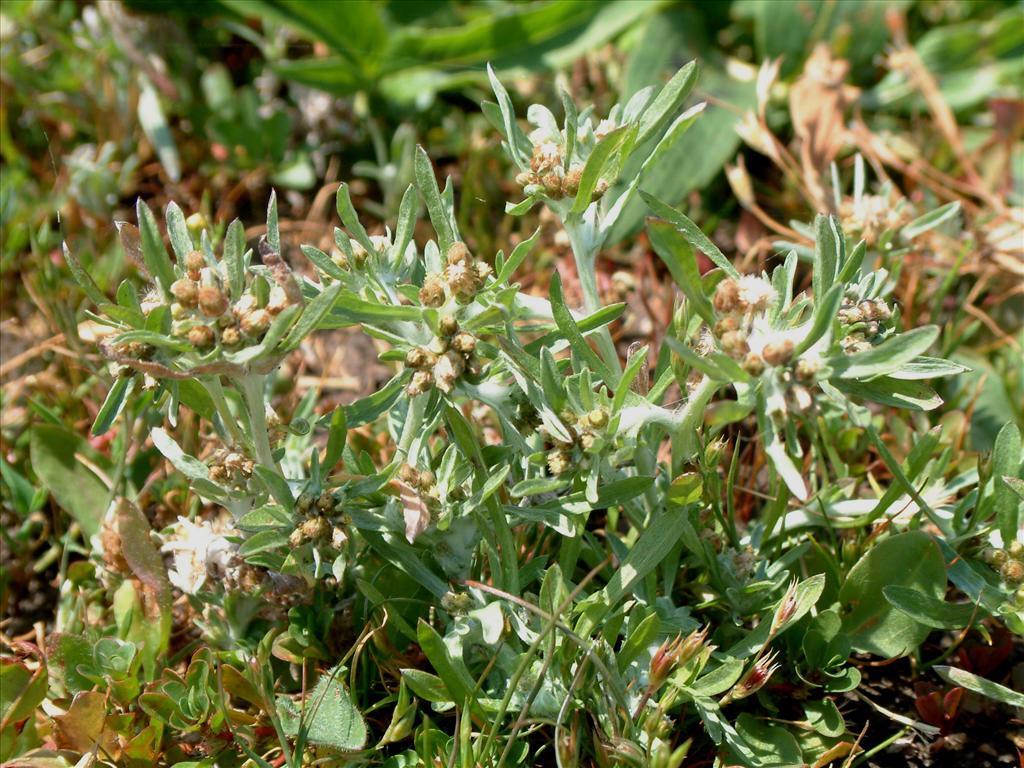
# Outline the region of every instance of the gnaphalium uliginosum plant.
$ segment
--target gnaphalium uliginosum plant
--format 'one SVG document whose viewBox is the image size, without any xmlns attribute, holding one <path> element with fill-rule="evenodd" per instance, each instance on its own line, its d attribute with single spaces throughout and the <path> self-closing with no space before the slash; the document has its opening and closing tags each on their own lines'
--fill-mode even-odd
<svg viewBox="0 0 1024 768">
<path fill-rule="evenodd" d="M 753 415 L 777 476 L 798 500 L 818 491 L 815 467 L 801 466 L 801 446 L 814 439 L 818 413 L 844 413 L 870 427 L 863 400 L 911 408 L 933 408 L 938 398 L 918 380 L 960 369 L 923 355 L 936 336 L 934 327 L 901 332 L 886 275 L 871 271 L 863 245 L 848 243 L 830 216 L 817 219 L 811 290 L 797 293 L 798 257 L 790 253 L 771 275 L 741 275 L 686 216 L 641 192 L 645 172 L 701 111 L 679 112 L 697 74 L 691 63 L 657 93 L 646 89 L 600 121 L 565 97 L 563 125 L 538 104 L 527 111 L 534 132 L 520 131 L 507 93 L 491 75 L 498 103 L 483 108 L 503 133 L 526 198 L 507 207 L 515 215 L 542 201 L 558 216 L 571 242 L 585 301 L 576 311 L 566 306 L 557 273 L 546 299 L 521 292 L 514 280 L 540 233 L 490 260 L 471 252 L 459 235 L 451 183 L 440 189 L 425 151 L 415 155 L 416 184 L 405 192 L 394 228 L 370 237 L 360 222 L 344 184 L 337 194 L 341 222 L 331 254 L 303 245 L 317 279 L 297 275 L 282 255 L 274 198 L 257 254 L 246 248 L 241 223 L 233 221 L 218 244 L 206 228 L 191 227 L 173 202 L 165 211 L 172 261 L 152 212 L 140 201 L 138 230 L 122 224 L 122 240 L 153 280 L 142 299 L 127 282 L 111 304 L 69 253 L 71 268 L 114 332 L 102 344 L 121 375 L 100 412 L 97 428 L 108 428 L 138 381 L 173 425 L 182 404 L 208 417 L 213 441 L 201 456 L 188 456 L 165 429 L 152 430 L 153 442 L 203 499 L 231 511 L 226 534 L 185 520 L 165 532 L 177 586 L 192 594 L 207 628 L 216 628 L 224 589 L 270 595 L 283 574 L 311 590 L 328 579 L 365 585 L 362 561 L 377 556 L 413 576 L 449 616 L 443 635 L 425 622 L 412 631 L 435 669 L 453 671 L 451 701 L 461 708 L 476 678 L 462 656 L 474 646 L 504 648 L 480 694 L 492 697 L 475 750 L 489 760 L 513 748 L 514 738 L 497 737 L 505 715 L 534 708 L 558 724 L 585 702 L 566 695 L 574 674 L 533 661 L 554 626 L 486 592 L 481 584 L 517 597 L 539 574 L 519 569 L 517 529 L 545 526 L 564 536 L 559 563 L 542 579 L 542 616 L 572 610 L 576 636 L 589 637 L 675 545 L 680 525 L 706 503 L 693 462 L 714 467 L 712 431 L 701 429 L 709 402 L 734 421 Z M 714 738 L 742 751 L 714 701 L 688 688 L 713 658 L 701 635 L 645 653 L 619 673 L 608 666 L 612 635 L 572 649 L 592 661 L 611 698 L 591 702 L 605 734 L 624 732 L 652 754 L 664 755 L 670 739 L 662 709 L 689 703 L 697 708 Z M 648 387 L 635 386 L 648 361 L 646 347 L 622 362 L 607 327 L 623 313 L 623 305 L 603 306 L 596 286 L 595 259 L 625 204 L 639 193 L 660 221 L 650 223 L 651 238 L 684 294 Z M 272 409 L 270 381 L 281 359 L 317 331 L 356 325 L 381 343 L 396 374 L 378 393 L 319 417 L 309 396 L 287 424 Z M 788 589 L 785 565 L 754 564 L 748 547 L 727 569 L 739 586 L 758 578 L 757 604 L 775 613 L 755 645 L 730 657 L 738 666 L 722 704 L 751 695 L 776 670 L 767 644 L 809 609 L 817 582 Z M 641 538 L 610 581 L 574 601 L 561 577 L 573 579 L 593 510 L 621 513 Z M 346 439 L 351 428 L 379 424 L 394 445 L 389 463 L 378 467 Z M 412 237 L 422 201 L 435 236 L 421 247 Z M 669 606 L 682 634 L 699 629 L 684 607 Z M 718 268 L 701 276 L 694 249 L 707 253 Z M 685 393 L 681 404 L 662 404 L 673 382 Z M 655 695 L 670 676 L 678 682 L 671 697 Z M 731 604 L 737 623 L 751 597 Z M 672 443 L 667 463 L 659 463 L 658 445 Z M 312 438 L 325 432 L 327 445 L 317 450 Z M 480 705 L 469 703 L 468 715 L 480 721 Z M 623 724 L 619 710 L 636 714 Z"/>
</svg>

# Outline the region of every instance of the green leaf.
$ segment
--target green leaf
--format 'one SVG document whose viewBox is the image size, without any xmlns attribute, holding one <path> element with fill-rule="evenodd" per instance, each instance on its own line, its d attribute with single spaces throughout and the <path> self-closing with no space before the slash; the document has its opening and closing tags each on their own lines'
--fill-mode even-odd
<svg viewBox="0 0 1024 768">
<path fill-rule="evenodd" d="M 82 266 L 78 259 L 71 252 L 66 243 L 62 241 L 62 249 L 65 261 L 75 280 L 92 303 L 97 307 L 107 303 L 107 299 L 90 275 Z"/>
<path fill-rule="evenodd" d="M 1012 487 L 1006 482 L 1005 477 L 1021 477 L 1022 449 L 1021 433 L 1015 424 L 1009 423 L 1002 428 L 997 436 L 992 457 L 992 470 L 994 490 L 994 501 L 996 522 L 1005 546 L 1016 540 L 1020 527 L 1020 511 L 1021 505 Z"/>
<path fill-rule="evenodd" d="M 959 213 L 961 206 L 960 201 L 954 201 L 942 206 L 919 217 L 903 227 L 900 235 L 906 240 L 911 240 L 928 231 L 956 217 Z"/>
<path fill-rule="evenodd" d="M 738 271 L 711 240 L 689 218 L 665 203 L 642 190 L 638 193 L 654 214 L 672 224 L 692 247 L 703 253 L 714 263 L 730 276 L 736 278 L 740 277 Z"/>
<path fill-rule="evenodd" d="M 195 248 L 190 235 L 184 215 L 180 208 L 174 201 L 170 201 L 165 210 L 165 220 L 172 247 L 179 267 L 184 270 L 186 257 Z"/>
<path fill-rule="evenodd" d="M 699 268 L 695 254 L 684 236 L 671 224 L 665 221 L 649 219 L 647 229 L 651 243 L 656 253 L 666 265 L 674 280 L 696 312 L 712 328 L 716 320 L 710 300 L 704 295 Z"/>
<path fill-rule="evenodd" d="M 638 147 L 658 134 L 664 126 L 681 108 L 699 78 L 699 70 L 696 60 L 689 62 L 676 72 L 641 115 L 637 140 Z"/>
<path fill-rule="evenodd" d="M 287 509 L 291 508 L 294 502 L 292 492 L 287 481 L 283 477 L 273 470 L 263 465 L 256 465 L 254 469 L 254 473 L 264 485 L 267 490 L 276 501 Z"/>
<path fill-rule="evenodd" d="M 442 637 L 428 624 L 421 618 L 417 625 L 417 636 L 421 649 L 443 682 L 452 700 L 458 702 L 475 700 L 472 694 L 477 687 L 461 658 L 454 659 Z"/>
<path fill-rule="evenodd" d="M 343 183 L 339 186 L 336 196 L 336 208 L 343 223 L 359 244 L 365 249 L 367 254 L 372 254 L 376 250 L 365 229 L 360 222 L 350 197 L 348 184 Z"/>
<path fill-rule="evenodd" d="M 815 220 L 815 239 L 814 262 L 812 279 L 814 296 L 819 297 L 824 296 L 827 290 L 835 284 L 837 275 L 844 262 L 845 248 L 844 239 L 837 220 L 830 215 L 818 214 Z"/>
<path fill-rule="evenodd" d="M 275 189 L 271 190 L 271 194 L 268 202 L 267 215 L 267 230 L 266 235 L 267 243 L 275 254 L 281 254 L 280 232 L 279 228 L 278 209 Z"/>
<path fill-rule="evenodd" d="M 223 248 L 223 261 L 226 267 L 229 290 L 232 301 L 236 301 L 241 297 L 244 290 L 245 267 L 244 262 L 245 242 L 244 227 L 241 221 L 236 218 L 228 227 L 225 236 Z"/>
<path fill-rule="evenodd" d="M 937 599 L 911 588 L 897 585 L 888 585 L 882 588 L 885 599 L 893 606 L 919 623 L 934 629 L 960 629 L 984 618 L 987 612 L 971 603 L 949 603 L 941 599 Z"/>
<path fill-rule="evenodd" d="M 209 480 L 209 471 L 206 465 L 200 460 L 185 453 L 173 438 L 162 428 L 157 427 L 151 431 L 150 436 L 155 446 L 166 459 L 170 461 L 173 466 L 191 480 Z"/>
<path fill-rule="evenodd" d="M 168 253 L 164 245 L 163 240 L 152 212 L 143 200 L 139 197 L 136 208 L 139 225 L 139 235 L 143 261 L 152 278 L 156 281 L 165 296 L 169 296 L 169 289 L 175 278 Z"/>
<path fill-rule="evenodd" d="M 624 145 L 628 146 L 635 138 L 637 130 L 637 125 L 619 127 L 602 138 L 597 144 L 587 159 L 580 180 L 579 187 L 571 208 L 571 214 L 582 214 L 591 204 L 594 190 L 611 163 L 616 151 Z"/>
<path fill-rule="evenodd" d="M 344 752 L 354 752 L 364 748 L 367 740 L 367 729 L 362 716 L 353 703 L 348 691 L 344 687 L 342 669 L 339 665 L 324 673 L 305 702 L 300 718 L 296 718 L 293 708 L 289 717 L 282 717 L 282 724 L 287 735 L 300 738 L 311 744 L 326 747 Z"/>
<path fill-rule="evenodd" d="M 306 305 L 301 315 L 279 347 L 283 351 L 289 351 L 297 348 L 308 335 L 317 329 L 320 322 L 333 308 L 336 300 L 343 287 L 340 282 L 324 288 L 321 292 Z"/>
<path fill-rule="evenodd" d="M 921 380 L 956 375 L 972 370 L 964 365 L 944 359 L 920 356 L 904 364 L 897 370 L 893 371 L 889 374 L 890 378 L 901 380 Z"/>
<path fill-rule="evenodd" d="M 496 280 L 500 283 L 505 283 L 509 281 L 512 276 L 525 259 L 536 242 L 541 232 L 541 228 L 538 228 L 531 237 L 518 243 L 513 249 L 508 259 L 502 267 Z"/>
<path fill-rule="evenodd" d="M 587 343 L 571 315 L 564 301 L 559 273 L 554 271 L 551 278 L 550 289 L 552 312 L 554 320 L 576 354 L 605 382 L 610 386 L 614 387 L 616 383 L 616 378 L 612 371 Z"/>
<path fill-rule="evenodd" d="M 407 371 L 402 371 L 394 377 L 381 389 L 375 393 L 343 407 L 348 428 L 354 428 L 371 422 L 390 408 L 398 399 L 402 393 L 405 382 L 409 375 Z"/>
<path fill-rule="evenodd" d="M 904 381 L 885 376 L 881 376 L 868 381 L 859 381 L 838 379 L 833 380 L 834 386 L 845 394 L 886 405 L 915 410 L 927 411 L 939 407 L 943 401 L 932 388 L 915 381 Z"/>
<path fill-rule="evenodd" d="M 1018 692 L 999 684 L 961 669 L 948 666 L 935 666 L 935 671 L 944 679 L 950 683 L 967 689 L 986 697 L 1013 707 L 1024 707 L 1024 693 Z"/>
<path fill-rule="evenodd" d="M 33 470 L 40 481 L 50 492 L 59 504 L 81 527 L 87 538 L 98 533 L 112 492 L 87 465 L 77 457 L 80 453 L 93 459 L 93 452 L 82 438 L 61 426 L 46 424 L 33 426 L 30 435 L 30 454 Z"/>
<path fill-rule="evenodd" d="M 171 182 L 176 183 L 181 180 L 181 164 L 179 154 L 158 94 L 147 76 L 140 74 L 138 78 L 140 89 L 137 105 L 137 113 L 140 126 L 155 150 L 162 166 Z"/>
<path fill-rule="evenodd" d="M 631 591 L 634 585 L 654 570 L 668 555 L 678 543 L 684 527 L 688 522 L 688 507 L 678 507 L 665 510 L 654 518 L 650 526 L 641 535 L 626 557 L 602 591 L 603 601 L 609 607 L 614 606 Z"/>
<path fill-rule="evenodd" d="M 844 292 L 844 286 L 839 283 L 830 287 L 823 297 L 815 297 L 816 301 L 811 326 L 803 339 L 794 350 L 794 357 L 798 356 L 811 347 L 829 331 L 834 321 L 841 304 Z"/>
<path fill-rule="evenodd" d="M 828 361 L 840 379 L 868 379 L 888 374 L 899 369 L 922 354 L 933 344 L 939 333 L 938 326 L 931 325 L 915 328 L 905 333 L 894 335 L 875 347 L 849 356 L 834 358 Z"/>
<path fill-rule="evenodd" d="M 438 239 L 438 244 L 443 258 L 455 242 L 456 236 L 447 209 L 441 195 L 431 162 L 423 146 L 417 146 L 414 163 L 414 169 L 416 184 L 427 208 L 428 214 Z"/>
<path fill-rule="evenodd" d="M 105 434 L 112 426 L 122 411 L 131 393 L 134 389 L 135 381 L 135 376 L 118 376 L 115 380 L 95 418 L 91 431 L 93 436 Z"/>
<path fill-rule="evenodd" d="M 300 248 L 302 252 L 320 271 L 336 280 L 342 280 L 345 276 L 345 271 L 332 260 L 326 253 L 319 249 L 312 246 L 303 244 Z"/>
<path fill-rule="evenodd" d="M 946 582 L 945 562 L 933 537 L 922 531 L 912 531 L 892 536 L 876 544 L 852 568 L 840 591 L 839 600 L 847 607 L 843 621 L 843 631 L 849 635 L 855 650 L 890 658 L 906 655 L 916 649 L 928 634 L 931 629 L 891 605 L 885 598 L 883 590 L 888 586 L 900 586 L 915 590 L 926 597 L 941 600 L 945 592 Z"/>
<path fill-rule="evenodd" d="M 333 306 L 332 315 L 341 317 L 352 322 L 365 323 L 395 322 L 409 320 L 418 321 L 422 319 L 422 310 L 418 307 L 406 305 L 388 305 L 369 302 L 361 299 L 351 292 L 343 292 L 338 295 Z"/>
<path fill-rule="evenodd" d="M 400 670 L 403 678 L 415 695 L 427 701 L 435 703 L 444 703 L 454 701 L 441 679 L 436 675 L 414 668 L 404 668 Z"/>
</svg>

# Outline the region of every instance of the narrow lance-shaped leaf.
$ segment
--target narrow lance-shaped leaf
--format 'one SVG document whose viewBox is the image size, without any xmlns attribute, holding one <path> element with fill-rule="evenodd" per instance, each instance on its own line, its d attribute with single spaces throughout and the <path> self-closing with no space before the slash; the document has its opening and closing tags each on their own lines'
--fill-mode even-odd
<svg viewBox="0 0 1024 768">
<path fill-rule="evenodd" d="M 639 194 L 654 214 L 674 225 L 691 246 L 705 254 L 708 258 L 730 276 L 736 278 L 740 277 L 738 271 L 711 240 L 687 217 L 670 206 L 640 189 Z"/>
<path fill-rule="evenodd" d="M 438 186 L 433 167 L 426 152 L 421 146 L 417 146 L 414 164 L 414 169 L 417 188 L 424 200 L 430 219 L 438 238 L 438 242 L 442 255 L 446 255 L 455 241 L 455 234 L 453 230 Z"/>
<path fill-rule="evenodd" d="M 165 247 L 154 216 L 143 200 L 139 198 L 137 205 L 137 213 L 139 225 L 140 242 L 143 261 L 152 278 L 156 281 L 162 292 L 168 297 L 170 287 L 175 279 L 169 256 Z"/>
</svg>

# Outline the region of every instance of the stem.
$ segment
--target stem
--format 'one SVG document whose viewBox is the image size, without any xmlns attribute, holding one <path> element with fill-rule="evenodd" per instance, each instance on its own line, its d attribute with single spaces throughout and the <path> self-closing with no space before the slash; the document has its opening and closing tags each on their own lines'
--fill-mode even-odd
<svg viewBox="0 0 1024 768">
<path fill-rule="evenodd" d="M 680 414 L 679 425 L 673 438 L 673 462 L 696 453 L 697 430 L 703 419 L 704 411 L 711 398 L 720 386 L 720 382 L 715 381 L 705 375 L 691 394 Z"/>
<path fill-rule="evenodd" d="M 254 374 L 237 379 L 245 402 L 249 417 L 251 435 L 257 459 L 259 463 L 280 474 L 280 469 L 273 457 L 266 419 L 265 406 L 263 394 L 265 379 L 265 375 Z"/>
<path fill-rule="evenodd" d="M 200 381 L 209 394 L 219 417 L 231 435 L 237 445 L 245 445 L 247 441 L 227 403 L 219 377 L 201 378 Z"/>
<path fill-rule="evenodd" d="M 600 309 L 601 303 L 596 280 L 596 259 L 601 243 L 585 243 L 579 225 L 573 222 L 565 221 L 563 225 L 570 241 L 583 297 L 583 309 L 589 315 Z M 621 374 L 622 370 L 616 347 L 606 324 L 595 331 L 596 340 L 602 356 L 616 374 Z"/>
</svg>

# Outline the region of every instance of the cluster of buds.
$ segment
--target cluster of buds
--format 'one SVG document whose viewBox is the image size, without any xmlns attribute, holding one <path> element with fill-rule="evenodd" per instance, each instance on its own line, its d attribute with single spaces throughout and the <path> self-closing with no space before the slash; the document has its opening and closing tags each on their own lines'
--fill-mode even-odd
<svg viewBox="0 0 1024 768">
<path fill-rule="evenodd" d="M 572 438 L 570 443 L 556 438 L 554 442 L 555 446 L 547 455 L 547 467 L 550 474 L 555 476 L 563 474 L 574 468 L 578 464 L 573 455 L 573 449 L 577 447 L 584 451 L 589 451 L 593 446 L 600 432 L 607 426 L 610 416 L 607 408 L 600 406 L 580 416 L 567 409 L 558 415 Z"/>
<path fill-rule="evenodd" d="M 170 288 L 174 301 L 171 305 L 172 335 L 185 339 L 199 350 L 209 349 L 219 341 L 225 348 L 236 348 L 246 342 L 257 343 L 270 326 L 273 318 L 295 302 L 296 297 L 279 284 L 271 287 L 266 301 L 262 302 L 252 293 L 246 293 L 232 304 L 222 285 L 217 269 L 205 265 L 205 258 L 199 251 L 192 251 L 186 261 L 187 275 L 174 282 Z"/>
<path fill-rule="evenodd" d="M 750 340 L 754 325 L 777 300 L 776 291 L 766 279 L 753 275 L 744 275 L 737 279 L 727 278 L 718 284 L 713 299 L 713 305 L 720 318 L 712 330 L 723 352 L 740 363 L 746 372 L 753 376 L 760 376 L 767 367 L 785 366 L 791 361 L 795 345 L 791 339 L 783 338 L 765 343 L 757 349 L 753 349 Z"/>
<path fill-rule="evenodd" d="M 839 320 L 845 325 L 853 327 L 841 341 L 844 351 L 850 354 L 868 349 L 872 346 L 872 340 L 884 329 L 884 324 L 892 318 L 892 312 L 890 308 L 884 301 L 876 300 L 864 300 L 857 302 L 846 296 L 838 314 Z"/>
<path fill-rule="evenodd" d="M 474 258 L 464 242 L 455 242 L 446 255 L 446 264 L 442 274 L 432 273 L 427 275 L 419 292 L 419 299 L 423 305 L 436 308 L 444 305 L 451 295 L 460 303 L 470 303 L 493 271 L 489 263 Z"/>
<path fill-rule="evenodd" d="M 991 547 L 984 550 L 982 556 L 986 563 L 998 571 L 1001 579 L 1009 585 L 1016 586 L 1024 584 L 1024 544 L 1018 541 L 1012 541 L 1008 547 L 1002 549 Z"/>
<path fill-rule="evenodd" d="M 454 316 L 444 316 L 440 322 L 440 334 L 434 338 L 428 346 L 414 347 L 408 351 L 405 361 L 406 367 L 414 371 L 412 379 L 407 386 L 407 393 L 411 396 L 423 394 L 435 386 L 444 393 L 450 393 L 461 376 L 467 372 L 475 376 L 481 372 L 481 364 L 475 353 L 478 338 L 467 332 L 460 331 Z"/>
<path fill-rule="evenodd" d="M 705 647 L 708 631 L 706 627 L 700 630 L 693 631 L 685 639 L 680 634 L 670 641 L 665 641 L 655 652 L 652 657 L 649 668 L 649 687 L 654 690 L 658 689 L 675 669 L 682 667 L 697 656 Z"/>
<path fill-rule="evenodd" d="M 332 250 L 331 257 L 335 264 L 341 268 L 346 270 L 351 268 L 360 269 L 365 265 L 368 253 L 362 244 L 352 239 L 350 243 L 351 253 L 351 262 L 347 255 L 336 249 Z M 370 235 L 369 239 L 375 250 L 376 256 L 381 256 L 386 253 L 391 244 L 386 236 L 379 235 Z"/>
<path fill-rule="evenodd" d="M 730 549 L 728 553 L 733 571 L 739 580 L 744 580 L 750 577 L 754 571 L 758 561 L 758 557 L 756 552 L 750 545 L 746 545 L 738 549 Z"/>
<path fill-rule="evenodd" d="M 254 462 L 240 453 L 224 449 L 218 449 L 211 458 L 209 465 L 209 476 L 212 481 L 226 487 L 244 488 L 252 474 L 254 469 Z"/>
<path fill-rule="evenodd" d="M 528 195 L 541 192 L 549 198 L 555 200 L 577 196 L 582 176 L 582 166 L 572 166 L 567 171 L 561 147 L 555 142 L 548 140 L 534 144 L 530 162 L 530 170 L 519 173 L 515 179 Z M 601 178 L 592 193 L 592 200 L 598 200 L 608 189 L 608 182 Z"/>
<path fill-rule="evenodd" d="M 410 464 L 403 464 L 399 471 L 399 479 L 417 492 L 421 499 L 428 502 L 437 502 L 439 495 L 435 473 L 430 470 L 418 470 Z"/>
<path fill-rule="evenodd" d="M 720 702 L 720 706 L 724 706 L 728 703 L 749 697 L 762 688 L 779 668 L 780 664 L 775 663 L 778 653 L 774 651 L 756 661 L 753 667 L 733 686 Z"/>
<path fill-rule="evenodd" d="M 308 492 L 303 492 L 296 501 L 295 506 L 297 512 L 304 518 L 289 536 L 289 544 L 293 547 L 297 547 L 307 542 L 318 544 L 328 544 L 335 549 L 342 549 L 348 537 L 343 527 L 333 524 L 329 518 L 335 511 L 336 501 L 334 495 L 328 490 L 324 490 L 317 497 Z"/>
<path fill-rule="evenodd" d="M 840 217 L 844 231 L 857 234 L 870 246 L 875 244 L 883 233 L 900 227 L 909 220 L 909 212 L 906 206 L 893 205 L 885 195 L 862 195 L 859 199 L 849 198 L 843 201 L 840 207 Z"/>
</svg>

